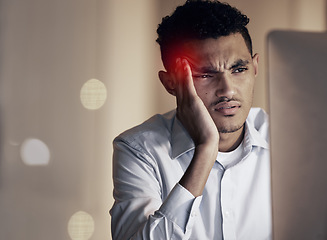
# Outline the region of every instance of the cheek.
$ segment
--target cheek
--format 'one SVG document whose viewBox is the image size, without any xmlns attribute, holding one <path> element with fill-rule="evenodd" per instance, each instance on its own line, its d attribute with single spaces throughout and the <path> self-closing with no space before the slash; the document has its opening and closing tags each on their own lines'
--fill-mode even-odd
<svg viewBox="0 0 327 240">
<path fill-rule="evenodd" d="M 255 83 L 251 82 L 249 83 L 245 86 L 243 86 L 243 89 L 241 89 L 243 96 L 244 99 L 249 102 L 252 102 L 253 97 L 254 93 L 254 84 Z"/>
<path fill-rule="evenodd" d="M 209 108 L 212 103 L 212 102 L 216 100 L 217 99 L 213 97 L 211 93 L 207 91 L 208 92 L 203 92 L 202 94 L 198 94 L 198 95 L 206 107 Z"/>
<path fill-rule="evenodd" d="M 201 84 L 196 84 L 196 83 L 194 84 L 197 94 L 207 107 L 210 102 L 210 100 L 212 93 L 212 91 Z"/>
<path fill-rule="evenodd" d="M 210 83 L 210 81 L 206 81 L 205 80 L 201 81 L 193 81 L 194 85 L 195 88 L 199 96 L 200 94 L 203 95 L 210 95 L 210 94 L 212 91 L 212 87 Z"/>
</svg>

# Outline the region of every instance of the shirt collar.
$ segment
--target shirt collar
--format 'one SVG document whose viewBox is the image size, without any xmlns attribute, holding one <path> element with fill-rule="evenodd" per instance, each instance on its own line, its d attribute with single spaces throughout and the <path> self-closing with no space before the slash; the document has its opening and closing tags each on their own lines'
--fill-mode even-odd
<svg viewBox="0 0 327 240">
<path fill-rule="evenodd" d="M 171 154 L 171 158 L 174 159 L 187 152 L 195 148 L 193 141 L 182 124 L 178 119 L 176 115 L 175 113 L 175 115 L 172 127 L 171 143 L 172 149 Z"/>
<path fill-rule="evenodd" d="M 269 149 L 269 144 L 264 136 L 251 124 L 250 124 L 248 120 L 246 120 L 245 127 L 244 143 L 246 148 L 254 146 L 261 147 L 267 149 Z"/>
<path fill-rule="evenodd" d="M 171 154 L 171 158 L 174 159 L 187 152 L 195 148 L 193 141 L 182 124 L 175 115 L 172 126 L 171 144 L 172 148 Z M 256 146 L 264 148 L 269 149 L 269 145 L 265 138 L 261 135 L 259 131 L 251 124 L 247 120 L 245 124 L 245 129 L 244 142 L 245 148 L 251 148 L 252 146 Z"/>
</svg>

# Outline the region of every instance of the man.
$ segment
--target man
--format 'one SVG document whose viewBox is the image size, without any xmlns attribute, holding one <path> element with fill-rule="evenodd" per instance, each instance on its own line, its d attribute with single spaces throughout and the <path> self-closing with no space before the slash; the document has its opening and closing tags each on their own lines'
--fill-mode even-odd
<svg viewBox="0 0 327 240">
<path fill-rule="evenodd" d="M 177 98 L 177 110 L 161 115 L 156 115 L 139 126 L 123 133 L 114 140 L 113 172 L 115 204 L 111 210 L 113 239 L 243 239 L 250 240 L 271 239 L 271 231 L 268 132 L 267 116 L 261 109 L 251 109 L 254 84 L 258 71 L 258 54 L 252 55 L 252 43 L 246 26 L 249 21 L 247 17 L 231 6 L 215 1 L 188 1 L 182 6 L 178 7 L 171 16 L 164 18 L 157 31 L 162 58 L 166 71 L 159 71 L 159 77 L 163 85 L 169 93 Z"/>
</svg>

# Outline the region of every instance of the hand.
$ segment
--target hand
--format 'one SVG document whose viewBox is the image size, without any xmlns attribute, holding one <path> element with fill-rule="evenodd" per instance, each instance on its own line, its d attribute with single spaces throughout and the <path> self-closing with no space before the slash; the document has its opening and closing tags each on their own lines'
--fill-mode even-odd
<svg viewBox="0 0 327 240">
<path fill-rule="evenodd" d="M 194 142 L 196 147 L 197 146 L 210 143 L 215 144 L 218 150 L 219 134 L 217 128 L 215 124 L 203 102 L 197 94 L 193 81 L 191 69 L 189 64 L 186 59 L 182 59 L 178 58 L 176 62 L 175 74 L 173 76 L 173 80 L 175 83 L 176 88 L 175 91 L 177 102 L 177 116 L 187 130 Z"/>
<path fill-rule="evenodd" d="M 175 88 L 175 93 L 177 100 L 177 116 L 189 133 L 195 144 L 195 148 L 194 155 L 190 164 L 181 179 L 179 183 L 196 197 L 201 195 L 202 193 L 213 165 L 216 159 L 218 152 L 219 134 L 217 128 L 206 107 L 203 102 L 197 94 L 193 81 L 191 69 L 186 59 L 177 59 L 175 73 L 173 77 Z"/>
</svg>

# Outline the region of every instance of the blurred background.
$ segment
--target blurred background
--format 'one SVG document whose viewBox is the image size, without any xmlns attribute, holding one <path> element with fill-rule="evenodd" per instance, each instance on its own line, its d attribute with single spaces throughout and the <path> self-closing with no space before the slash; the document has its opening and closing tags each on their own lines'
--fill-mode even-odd
<svg viewBox="0 0 327 240">
<path fill-rule="evenodd" d="M 175 107 L 175 99 L 165 92 L 158 79 L 157 73 L 162 67 L 158 46 L 155 42 L 157 25 L 163 16 L 168 14 L 185 1 L 177 0 L 0 0 L 0 240 L 58 240 L 111 239 L 109 210 L 113 204 L 111 172 L 112 139 L 119 133 L 145 120 L 156 113 L 163 113 Z M 267 88 L 265 67 L 266 41 L 267 32 L 276 29 L 315 31 L 326 31 L 327 0 L 228 0 L 230 4 L 237 7 L 251 18 L 249 29 L 253 39 L 254 51 L 260 53 L 260 70 L 255 89 L 254 106 L 261 107 L 269 111 L 266 96 Z"/>
</svg>

